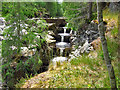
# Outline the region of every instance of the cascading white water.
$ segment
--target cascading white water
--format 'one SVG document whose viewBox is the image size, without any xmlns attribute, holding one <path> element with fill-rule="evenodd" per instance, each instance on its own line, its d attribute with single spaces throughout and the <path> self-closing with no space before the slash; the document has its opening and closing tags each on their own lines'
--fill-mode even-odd
<svg viewBox="0 0 120 90">
<path fill-rule="evenodd" d="M 70 36 L 70 34 L 68 33 L 60 33 L 57 35 L 64 36 Z"/>
<path fill-rule="evenodd" d="M 65 48 L 60 48 L 60 56 L 64 55 L 63 54 L 63 52 Z"/>
<path fill-rule="evenodd" d="M 66 48 L 70 48 L 70 43 L 64 42 L 65 37 L 70 37 L 71 36 L 70 33 L 66 33 L 67 27 L 63 27 L 64 31 L 65 32 L 61 33 L 57 34 L 61 36 L 61 42 L 56 43 L 56 47 L 60 49 L 60 56 L 58 57 L 56 57 L 52 60 L 54 63 L 58 61 L 62 62 L 67 60 L 67 57 L 63 57 L 64 55 L 63 56 L 64 51 Z"/>
<path fill-rule="evenodd" d="M 61 42 L 64 42 L 64 36 L 62 34 L 61 38 Z"/>
<path fill-rule="evenodd" d="M 63 27 L 64 31 L 64 33 L 66 33 L 67 27 Z"/>
</svg>

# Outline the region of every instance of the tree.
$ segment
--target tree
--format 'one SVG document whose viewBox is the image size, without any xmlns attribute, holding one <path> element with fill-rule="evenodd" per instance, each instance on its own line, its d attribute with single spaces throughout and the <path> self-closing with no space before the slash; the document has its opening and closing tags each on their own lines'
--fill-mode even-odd
<svg viewBox="0 0 120 90">
<path fill-rule="evenodd" d="M 86 22 L 88 14 L 87 16 L 87 13 L 88 3 L 84 2 L 80 3 L 82 2 L 63 2 L 62 5 L 64 13 L 63 15 L 66 17 L 69 23 L 69 26 L 72 27 L 72 30 L 75 30 L 82 27 L 85 22 Z"/>
<path fill-rule="evenodd" d="M 12 2 L 11 5 L 13 7 L 6 16 L 6 28 L 5 28 L 3 33 L 4 35 L 4 39 L 2 42 L 2 56 L 3 60 L 2 65 L 2 73 L 3 81 L 6 82 L 7 86 L 10 87 L 14 87 L 14 85 L 17 79 L 21 77 L 15 77 L 16 73 L 24 70 L 23 75 L 30 74 L 36 74 L 38 70 L 42 64 L 41 58 L 37 49 L 35 53 L 35 54 L 31 56 L 27 56 L 25 61 L 22 60 L 24 59 L 20 57 L 24 57 L 21 51 L 22 51 L 22 47 L 26 47 L 30 50 L 39 48 L 40 50 L 42 45 L 45 41 L 41 36 L 42 30 L 46 28 L 45 21 L 43 20 L 41 20 L 38 22 L 34 20 L 30 20 L 26 19 L 27 17 L 23 11 L 23 8 L 26 8 L 24 3 L 20 2 Z M 16 63 L 15 68 L 13 64 L 13 63 L 15 62 Z M 22 31 L 24 30 L 26 33 L 26 34 Z M 14 49 L 11 47 L 15 47 Z M 31 67 L 31 68 L 28 67 L 32 66 Z M 5 7 L 4 10 L 6 9 Z"/>
<path fill-rule="evenodd" d="M 115 76 L 113 67 L 111 63 L 111 59 L 110 59 L 108 50 L 107 46 L 107 42 L 105 36 L 105 27 L 103 21 L 102 8 L 103 10 L 102 3 L 103 2 L 97 2 L 97 10 L 98 24 L 98 29 L 100 33 L 101 40 L 102 44 L 102 46 L 104 57 L 108 71 L 110 80 L 111 88 L 113 89 L 117 89 L 116 84 Z"/>
<path fill-rule="evenodd" d="M 57 3 L 59 2 L 46 2 L 46 7 L 45 7 L 49 12 L 51 17 L 56 17 L 59 16 L 57 17 L 62 16 L 62 12 L 60 4 Z"/>
<path fill-rule="evenodd" d="M 88 10 L 88 20 L 91 20 L 92 16 L 92 2 L 88 2 L 89 7 Z"/>
<path fill-rule="evenodd" d="M 21 7 L 22 11 L 26 17 L 30 18 L 37 17 L 41 17 L 41 18 L 46 16 L 47 14 L 48 16 L 48 11 L 51 17 L 62 16 L 62 14 L 61 5 L 57 2 L 21 2 L 22 7 L 21 5 Z M 2 9 L 3 13 L 2 11 L 2 16 L 5 16 L 11 12 L 11 11 L 14 7 L 12 3 L 13 2 L 3 2 Z"/>
<path fill-rule="evenodd" d="M 97 3 L 89 2 L 64 2 L 63 1 L 62 6 L 64 12 L 63 13 L 64 17 L 66 17 L 69 23 L 69 27 L 72 27 L 72 30 L 76 30 L 81 28 L 84 27 L 84 24 L 89 23 L 95 18 L 96 20 L 96 16 L 94 15 L 96 15 L 96 11 L 91 10 L 97 5 L 93 5 Z"/>
<path fill-rule="evenodd" d="M 119 70 L 120 71 L 120 13 L 120 9 L 118 9 L 118 14 L 119 12 L 118 19 L 118 72 Z M 118 88 L 120 88 L 120 72 L 119 73 L 118 76 Z M 120 3 L 119 1 L 118 3 Z"/>
</svg>

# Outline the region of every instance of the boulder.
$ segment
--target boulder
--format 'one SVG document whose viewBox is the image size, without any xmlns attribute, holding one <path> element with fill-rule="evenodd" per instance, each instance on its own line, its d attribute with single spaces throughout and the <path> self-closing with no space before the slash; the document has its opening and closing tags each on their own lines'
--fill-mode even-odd
<svg viewBox="0 0 120 90">
<path fill-rule="evenodd" d="M 55 23 L 47 23 L 48 29 L 49 30 L 55 30 L 56 28 L 56 27 Z"/>
<path fill-rule="evenodd" d="M 101 41 L 99 36 L 98 38 L 91 42 L 91 47 L 92 45 L 94 50 L 99 49 L 100 49 L 100 47 Z"/>
<path fill-rule="evenodd" d="M 36 50 L 36 49 L 29 50 L 28 47 L 21 47 L 21 52 L 22 56 L 33 56 L 35 54 Z"/>
<path fill-rule="evenodd" d="M 64 26 L 66 25 L 66 23 L 65 18 L 44 18 L 44 21 L 45 19 L 47 23 L 56 23 L 56 26 L 61 26 L 59 27 Z"/>
</svg>

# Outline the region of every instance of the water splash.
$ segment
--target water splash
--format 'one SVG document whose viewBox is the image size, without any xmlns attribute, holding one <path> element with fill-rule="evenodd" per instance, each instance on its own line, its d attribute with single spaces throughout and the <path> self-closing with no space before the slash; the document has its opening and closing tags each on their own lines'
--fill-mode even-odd
<svg viewBox="0 0 120 90">
<path fill-rule="evenodd" d="M 72 36 L 68 33 L 60 33 L 57 35 L 64 36 Z"/>
<path fill-rule="evenodd" d="M 65 48 L 60 48 L 60 56 L 63 56 L 63 52 Z"/>
<path fill-rule="evenodd" d="M 63 27 L 64 31 L 64 33 L 66 33 L 67 27 Z"/>
<path fill-rule="evenodd" d="M 61 48 L 71 47 L 70 46 L 70 44 L 65 42 L 58 42 L 57 44 L 56 42 L 56 47 Z"/>
<path fill-rule="evenodd" d="M 54 63 L 58 62 L 62 62 L 67 61 L 68 58 L 66 57 L 59 56 L 61 57 L 57 57 L 53 58 L 52 62 Z"/>
<path fill-rule="evenodd" d="M 61 42 L 65 41 L 64 40 L 64 36 L 62 34 L 61 38 Z"/>
</svg>

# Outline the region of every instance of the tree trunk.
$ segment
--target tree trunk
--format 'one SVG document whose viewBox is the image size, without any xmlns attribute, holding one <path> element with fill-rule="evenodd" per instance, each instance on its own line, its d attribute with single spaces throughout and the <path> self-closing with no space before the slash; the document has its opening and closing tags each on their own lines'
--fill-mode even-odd
<svg viewBox="0 0 120 90">
<path fill-rule="evenodd" d="M 118 72 L 119 70 L 120 71 L 120 17 L 120 13 L 119 11 L 118 22 Z M 118 88 L 120 88 L 120 81 L 118 82 Z M 120 80 L 120 73 L 119 72 L 118 77 L 119 80 Z"/>
<path fill-rule="evenodd" d="M 88 20 L 91 20 L 92 14 L 92 2 L 88 2 L 89 7 L 88 10 Z"/>
<path fill-rule="evenodd" d="M 117 89 L 116 84 L 115 76 L 113 67 L 111 63 L 111 59 L 110 59 L 107 47 L 107 42 L 105 36 L 105 28 L 103 22 L 102 8 L 102 2 L 97 2 L 97 13 L 98 17 L 97 15 L 99 26 L 98 24 L 98 29 L 100 33 L 101 41 L 102 42 L 102 46 L 104 57 L 108 71 L 110 80 L 111 88 L 113 89 Z"/>
</svg>

